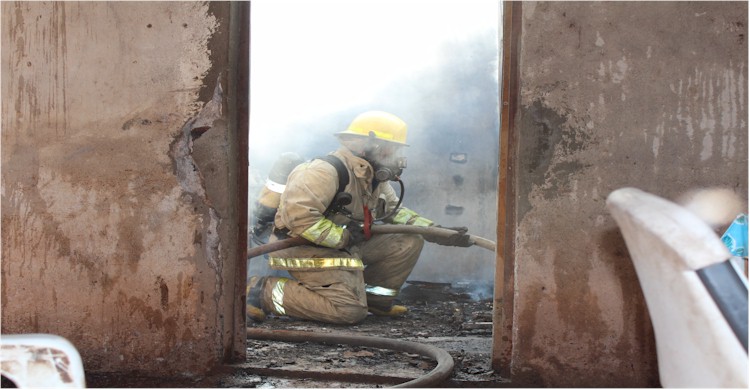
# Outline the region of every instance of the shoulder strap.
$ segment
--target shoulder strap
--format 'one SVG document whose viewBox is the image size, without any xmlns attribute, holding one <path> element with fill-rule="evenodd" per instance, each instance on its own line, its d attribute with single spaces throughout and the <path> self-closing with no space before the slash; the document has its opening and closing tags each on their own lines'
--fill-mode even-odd
<svg viewBox="0 0 750 390">
<path fill-rule="evenodd" d="M 316 159 L 324 160 L 334 166 L 337 172 L 339 181 L 337 193 L 344 191 L 349 182 L 349 174 L 347 169 L 342 161 L 337 157 L 333 155 L 326 155 L 322 156 L 316 157 Z"/>
<path fill-rule="evenodd" d="M 324 212 L 324 215 L 329 215 L 332 211 L 337 210 L 342 211 L 343 207 L 351 202 L 351 195 L 344 192 L 345 189 L 349 182 L 349 174 L 347 169 L 343 162 L 337 157 L 333 155 L 318 156 L 314 159 L 319 159 L 330 163 L 336 169 L 339 182 L 338 185 L 337 192 L 332 201 Z M 348 196 L 348 201 L 344 199 Z"/>
</svg>

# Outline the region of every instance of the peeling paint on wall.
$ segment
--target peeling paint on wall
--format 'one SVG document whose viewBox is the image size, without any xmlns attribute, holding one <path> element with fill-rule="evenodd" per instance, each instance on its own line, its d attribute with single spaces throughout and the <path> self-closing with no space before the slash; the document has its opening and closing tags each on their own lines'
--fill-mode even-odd
<svg viewBox="0 0 750 390">
<path fill-rule="evenodd" d="M 233 216 L 221 213 L 214 204 L 229 202 L 213 198 L 201 176 L 201 165 L 192 160 L 191 144 L 196 134 L 186 124 L 196 124 L 196 119 L 222 116 L 221 95 L 205 104 L 197 99 L 203 84 L 217 85 L 206 76 L 227 65 L 214 63 L 208 45 L 216 33 L 227 39 L 226 29 L 208 9 L 228 8 L 228 3 L 180 2 L 2 2 L 2 186 L 2 333 L 56 333 L 72 341 L 81 353 L 87 370 L 200 374 L 225 357 L 228 309 L 226 270 L 227 225 Z M 227 164 L 227 153 L 214 156 L 217 164 Z M 214 114 L 196 118 L 200 110 Z"/>
<path fill-rule="evenodd" d="M 678 102 L 676 113 L 669 116 L 670 122 L 678 122 L 674 125 L 684 129 L 691 143 L 700 142 L 696 146 L 700 151 L 700 161 L 709 160 L 715 156 L 725 159 L 734 159 L 736 151 L 736 144 L 739 138 L 747 133 L 747 124 L 740 112 L 745 105 L 746 65 L 743 61 L 736 65 L 730 62 L 728 67 L 724 68 L 720 65 L 713 65 L 707 71 L 696 69 L 684 79 L 670 83 L 670 88 Z M 703 134 L 699 140 L 694 138 Z"/>
<path fill-rule="evenodd" d="M 640 286 L 620 233 L 606 209 L 604 199 L 614 190 L 628 185 L 671 199 L 693 188 L 722 186 L 747 197 L 747 27 L 747 3 L 653 2 L 648 3 L 524 2 L 519 64 L 519 109 L 512 127 L 518 138 L 517 160 L 512 168 L 515 180 L 515 213 L 513 267 L 514 294 L 511 373 L 517 386 L 558 387 L 658 386 L 654 338 Z"/>
<path fill-rule="evenodd" d="M 204 179 L 198 166 L 193 158 L 193 141 L 212 128 L 214 121 L 221 119 L 222 109 L 222 88 L 220 83 L 217 79 L 213 100 L 208 102 L 197 116 L 189 120 L 183 127 L 180 134 L 170 148 L 170 154 L 174 162 L 177 179 L 184 193 L 190 196 L 194 204 L 198 205 L 201 210 L 206 209 L 203 213 L 204 224 L 202 231 L 203 237 L 202 241 L 208 266 L 215 271 L 216 281 L 216 287 L 213 298 L 218 305 L 223 293 L 223 285 L 222 274 L 223 260 L 219 230 L 220 219 L 206 193 Z"/>
</svg>

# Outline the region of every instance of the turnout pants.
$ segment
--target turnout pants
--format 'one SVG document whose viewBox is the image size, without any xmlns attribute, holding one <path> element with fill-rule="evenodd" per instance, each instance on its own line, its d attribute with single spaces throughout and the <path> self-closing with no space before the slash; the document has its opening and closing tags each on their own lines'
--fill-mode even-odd
<svg viewBox="0 0 750 390">
<path fill-rule="evenodd" d="M 261 298 L 263 309 L 276 314 L 336 324 L 355 324 L 365 319 L 370 307 L 388 310 L 403 284 L 415 266 L 424 244 L 423 238 L 419 235 L 383 234 L 374 236 L 369 240 L 344 250 L 339 250 L 316 246 L 300 246 L 269 253 L 269 261 L 272 268 L 288 270 L 293 279 L 272 277 L 267 279 L 262 287 Z"/>
</svg>

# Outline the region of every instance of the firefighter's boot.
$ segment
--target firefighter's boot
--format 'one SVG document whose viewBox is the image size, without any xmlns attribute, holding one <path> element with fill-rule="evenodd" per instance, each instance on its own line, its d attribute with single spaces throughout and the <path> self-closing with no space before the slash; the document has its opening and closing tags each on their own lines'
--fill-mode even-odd
<svg viewBox="0 0 750 390">
<path fill-rule="evenodd" d="M 386 309 L 374 307 L 368 307 L 368 311 L 373 314 L 377 316 L 395 317 L 404 315 L 408 312 L 408 308 L 404 306 L 400 305 L 392 305 L 390 308 Z"/>
<path fill-rule="evenodd" d="M 266 314 L 261 305 L 261 295 L 263 286 L 266 279 L 265 277 L 252 276 L 249 280 L 246 289 L 246 315 L 247 319 L 257 322 L 261 322 L 265 320 Z"/>
</svg>

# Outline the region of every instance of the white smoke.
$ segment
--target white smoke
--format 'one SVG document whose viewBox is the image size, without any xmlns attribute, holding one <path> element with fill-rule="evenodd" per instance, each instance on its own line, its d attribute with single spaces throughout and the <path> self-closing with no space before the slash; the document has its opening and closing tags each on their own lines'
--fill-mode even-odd
<svg viewBox="0 0 750 390">
<path fill-rule="evenodd" d="M 332 1 L 269 0 L 253 1 L 251 9 L 251 89 L 250 160 L 268 152 L 272 158 L 280 153 L 279 141 L 298 137 L 309 129 L 301 127 L 303 123 L 354 106 L 366 104 L 385 86 L 404 75 L 414 74 L 439 62 L 443 54 L 439 49 L 445 42 L 461 40 L 479 31 L 497 28 L 499 3 L 495 0 L 428 1 L 410 0 L 360 0 Z M 293 123 L 299 132 L 286 133 Z"/>
<path fill-rule="evenodd" d="M 407 188 L 404 205 L 445 226 L 467 226 L 472 234 L 495 240 L 495 226 L 499 116 L 497 111 L 499 18 L 500 2 L 493 0 L 418 1 L 414 0 L 369 0 L 325 1 L 254 0 L 251 9 L 251 97 L 249 152 L 251 182 L 260 184 L 276 158 L 283 152 L 295 152 L 306 158 L 322 155 L 339 147 L 333 133 L 343 130 L 358 113 L 371 110 L 389 111 L 405 120 L 409 127 L 408 167 L 402 175 Z M 494 280 L 494 253 L 478 248 L 450 248 L 428 245 L 412 275 L 417 281 Z M 250 206 L 258 189 L 250 188 Z M 452 158 L 463 155 L 463 162 Z"/>
</svg>

